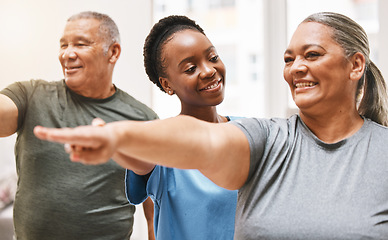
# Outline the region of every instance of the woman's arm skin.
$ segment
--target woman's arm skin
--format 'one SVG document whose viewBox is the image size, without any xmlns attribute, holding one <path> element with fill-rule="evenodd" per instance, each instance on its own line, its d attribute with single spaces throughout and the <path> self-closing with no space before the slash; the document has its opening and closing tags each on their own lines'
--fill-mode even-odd
<svg viewBox="0 0 388 240">
<path fill-rule="evenodd" d="M 147 222 L 148 236 L 148 240 L 155 240 L 154 227 L 154 205 L 152 200 L 149 196 L 143 203 L 143 209 L 145 217 Z"/>
<path fill-rule="evenodd" d="M 112 159 L 122 166 L 126 166 L 127 169 L 129 169 L 138 175 L 146 175 L 151 172 L 154 168 L 155 164 L 138 160 L 126 155 L 119 153 L 121 152 L 117 152 L 113 154 Z"/>
<path fill-rule="evenodd" d="M 72 129 L 51 129 L 36 127 L 35 132 L 36 136 L 44 140 L 54 141 L 62 143 L 67 143 L 82 147 L 83 151 L 72 152 L 70 158 L 74 161 L 78 161 L 88 164 L 97 164 L 106 162 L 117 152 L 126 156 L 144 161 L 149 163 L 184 169 L 198 169 L 211 180 L 220 186 L 229 189 L 238 189 L 243 185 L 248 176 L 250 157 L 248 141 L 242 131 L 232 124 L 216 124 L 203 121 L 187 116 L 179 116 L 169 119 L 146 122 L 124 121 L 109 123 L 102 127 L 85 126 Z M 128 169 L 128 161 L 117 162 Z"/>
<path fill-rule="evenodd" d="M 151 172 L 154 168 L 155 164 L 140 161 L 125 155 L 117 151 L 112 157 L 119 165 L 126 165 L 128 169 L 132 170 L 134 172 L 139 175 L 146 175 Z M 104 121 L 100 118 L 94 118 L 91 124 L 93 126 L 99 126 L 101 127 L 106 125 L 105 121 Z M 72 146 L 72 148 L 76 150 L 78 146 Z"/>
</svg>

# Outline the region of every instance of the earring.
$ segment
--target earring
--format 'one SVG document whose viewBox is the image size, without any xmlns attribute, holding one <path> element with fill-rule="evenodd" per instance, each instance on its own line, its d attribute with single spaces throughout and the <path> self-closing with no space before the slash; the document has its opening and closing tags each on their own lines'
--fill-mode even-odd
<svg viewBox="0 0 388 240">
<path fill-rule="evenodd" d="M 174 94 L 173 90 L 169 90 L 168 93 L 169 95 L 173 95 Z"/>
</svg>

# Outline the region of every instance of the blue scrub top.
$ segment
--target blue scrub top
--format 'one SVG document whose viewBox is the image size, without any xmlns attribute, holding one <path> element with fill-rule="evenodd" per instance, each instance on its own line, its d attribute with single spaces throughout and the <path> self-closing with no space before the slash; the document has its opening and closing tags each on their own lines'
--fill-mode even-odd
<svg viewBox="0 0 388 240">
<path fill-rule="evenodd" d="M 200 240 L 208 239 L 215 240 L 233 240 L 234 234 L 235 213 L 237 201 L 237 190 L 233 191 L 219 187 L 197 170 L 186 170 L 156 166 L 148 179 L 144 176 L 140 176 L 127 169 L 126 178 L 126 192 L 129 202 L 133 204 L 141 204 L 149 195 L 154 203 L 154 227 L 156 239 L 161 240 L 181 239 Z"/>
</svg>

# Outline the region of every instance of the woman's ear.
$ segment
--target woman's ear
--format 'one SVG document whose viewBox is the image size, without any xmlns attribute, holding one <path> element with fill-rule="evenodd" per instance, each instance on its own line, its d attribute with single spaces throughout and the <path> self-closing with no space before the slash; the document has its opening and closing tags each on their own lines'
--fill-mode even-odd
<svg viewBox="0 0 388 240">
<path fill-rule="evenodd" d="M 164 77 L 159 77 L 159 81 L 164 90 L 167 94 L 172 95 L 174 94 L 174 92 L 170 86 L 169 83 L 168 79 Z"/>
<path fill-rule="evenodd" d="M 113 44 L 109 47 L 108 54 L 110 55 L 109 60 L 110 63 L 116 63 L 120 56 L 121 52 L 121 45 L 119 43 L 115 43 Z"/>
<path fill-rule="evenodd" d="M 350 79 L 356 81 L 357 81 L 363 76 L 365 69 L 365 63 L 366 65 L 365 57 L 362 53 L 358 52 L 351 57 L 350 61 L 352 65 L 351 66 Z"/>
</svg>

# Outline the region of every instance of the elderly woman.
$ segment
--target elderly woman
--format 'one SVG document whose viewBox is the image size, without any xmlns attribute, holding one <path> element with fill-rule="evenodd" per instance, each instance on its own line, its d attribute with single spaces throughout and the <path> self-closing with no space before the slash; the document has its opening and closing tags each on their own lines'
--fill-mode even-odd
<svg viewBox="0 0 388 240">
<path fill-rule="evenodd" d="M 218 185 L 228 189 L 239 189 L 236 217 L 235 239 L 387 239 L 388 232 L 388 149 L 385 145 L 388 139 L 387 118 L 387 96 L 384 81 L 379 71 L 369 58 L 369 49 L 366 33 L 357 23 L 345 16 L 334 13 L 318 13 L 310 16 L 298 26 L 284 54 L 285 63 L 284 74 L 295 102 L 301 111 L 287 119 L 242 119 L 225 124 L 214 124 L 182 116 L 165 120 L 140 123 L 127 121 L 109 124 L 102 128 L 86 127 L 59 130 L 37 127 L 34 134 L 43 139 L 76 145 L 70 156 L 72 160 L 90 164 L 103 163 L 115 152 L 144 161 L 172 167 L 197 169 Z M 120 162 L 124 166 L 130 163 Z"/>
</svg>

